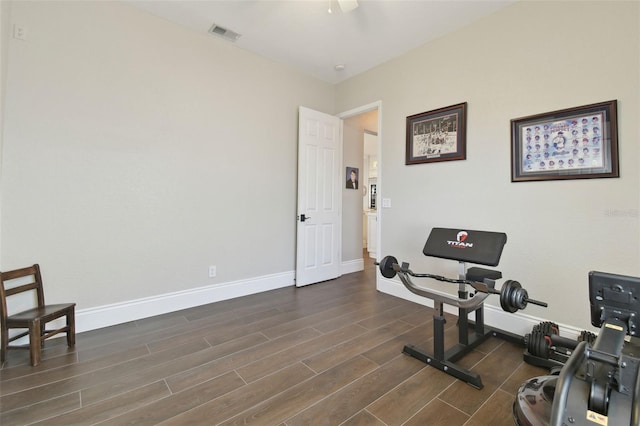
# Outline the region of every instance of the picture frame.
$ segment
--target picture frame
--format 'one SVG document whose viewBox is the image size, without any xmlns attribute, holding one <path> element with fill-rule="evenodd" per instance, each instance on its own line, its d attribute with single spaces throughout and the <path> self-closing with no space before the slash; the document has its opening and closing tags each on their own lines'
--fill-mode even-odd
<svg viewBox="0 0 640 426">
<path fill-rule="evenodd" d="M 466 159 L 466 116 L 467 102 L 409 116 L 406 119 L 406 165 L 447 161 Z"/>
<path fill-rule="evenodd" d="M 346 168 L 345 189 L 359 189 L 359 169 L 355 167 L 351 167 L 347 166 Z"/>
<path fill-rule="evenodd" d="M 617 99 L 587 105 L 519 118 L 511 120 L 511 182 L 619 177 L 617 123 Z"/>
</svg>

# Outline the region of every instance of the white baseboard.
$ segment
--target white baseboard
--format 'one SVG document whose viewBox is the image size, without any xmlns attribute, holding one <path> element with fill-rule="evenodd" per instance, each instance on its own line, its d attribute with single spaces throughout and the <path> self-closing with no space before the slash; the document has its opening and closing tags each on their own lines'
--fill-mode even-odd
<svg viewBox="0 0 640 426">
<path fill-rule="evenodd" d="M 525 314 L 521 311 L 514 313 L 509 313 L 496 306 L 484 304 L 484 320 L 486 325 L 498 329 L 523 336 L 531 331 L 533 326 L 549 319 L 536 317 Z M 432 300 L 415 294 L 409 291 L 401 282 L 389 279 L 382 278 L 378 276 L 377 289 L 382 292 L 417 303 L 430 307 L 435 306 Z M 562 336 L 567 338 L 576 339 L 582 330 L 570 325 L 562 324 L 558 324 Z M 458 315 L 458 308 L 454 306 L 445 304 L 444 311 L 454 315 Z M 430 290 L 436 293 L 446 294 L 435 290 Z M 473 319 L 472 314 L 469 319 Z"/>
<path fill-rule="evenodd" d="M 202 287 L 144 298 L 79 310 L 76 311 L 76 332 L 88 331 L 193 307 L 280 288 L 295 285 L 295 271 L 288 272 Z M 364 259 L 357 259 L 341 263 L 342 274 L 347 274 L 364 270 Z"/>
<path fill-rule="evenodd" d="M 345 261 L 341 263 L 341 274 L 348 274 L 350 273 L 362 271 L 364 268 L 364 259 L 360 258 L 362 259 L 358 259 L 349 261 Z"/>
<path fill-rule="evenodd" d="M 295 272 L 291 271 L 277 274 L 202 287 L 144 298 L 86 309 L 76 310 L 76 333 L 87 331 L 189 308 L 280 288 L 294 285 Z"/>
<path fill-rule="evenodd" d="M 76 332 L 88 331 L 202 305 L 267 291 L 294 285 L 295 271 L 288 272 L 202 287 L 86 309 L 76 310 Z M 495 306 L 484 304 L 485 323 L 489 326 L 520 335 L 528 334 L 533 326 L 547 319 L 527 315 L 522 312 L 508 313 Z M 377 289 L 382 292 L 433 308 L 433 301 L 410 292 L 398 281 L 378 277 Z M 364 259 L 342 262 L 342 275 L 364 270 Z M 582 330 L 566 324 L 559 324 L 562 336 L 576 339 Z M 457 316 L 458 312 L 456 307 L 444 304 L 444 310 Z"/>
</svg>

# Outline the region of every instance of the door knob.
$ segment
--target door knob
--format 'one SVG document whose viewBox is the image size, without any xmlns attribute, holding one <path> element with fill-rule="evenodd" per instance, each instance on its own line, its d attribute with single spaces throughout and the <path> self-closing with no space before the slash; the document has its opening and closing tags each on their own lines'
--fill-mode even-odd
<svg viewBox="0 0 640 426">
<path fill-rule="evenodd" d="M 312 218 L 304 215 L 306 214 L 301 214 L 300 216 L 300 220 L 301 222 L 305 222 L 307 219 L 311 219 Z"/>
</svg>

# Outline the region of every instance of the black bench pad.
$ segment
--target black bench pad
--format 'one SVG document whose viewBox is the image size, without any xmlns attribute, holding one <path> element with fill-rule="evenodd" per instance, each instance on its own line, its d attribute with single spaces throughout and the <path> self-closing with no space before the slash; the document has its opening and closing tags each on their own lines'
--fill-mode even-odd
<svg viewBox="0 0 640 426">
<path fill-rule="evenodd" d="M 501 271 L 492 270 L 478 267 L 472 267 L 467 269 L 466 274 L 466 279 L 477 282 L 483 282 L 485 278 L 493 280 L 497 280 L 503 277 Z"/>
<path fill-rule="evenodd" d="M 423 250 L 423 255 L 478 264 L 490 266 L 497 266 L 499 262 L 503 248 L 507 240 L 507 235 L 504 233 L 494 232 L 444 228 L 433 228 L 428 238 Z"/>
</svg>

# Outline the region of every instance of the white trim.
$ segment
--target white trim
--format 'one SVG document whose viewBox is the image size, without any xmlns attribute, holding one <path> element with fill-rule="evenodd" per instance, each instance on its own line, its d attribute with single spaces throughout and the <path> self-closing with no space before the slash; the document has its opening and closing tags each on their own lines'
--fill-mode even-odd
<svg viewBox="0 0 640 426">
<path fill-rule="evenodd" d="M 380 109 L 382 105 L 382 101 L 377 101 L 358 107 L 354 108 L 336 115 L 338 118 L 343 119 L 349 118 L 353 116 L 359 115 L 376 109 Z M 380 124 L 377 126 L 380 127 Z M 377 121 L 380 122 L 380 120 Z"/>
<path fill-rule="evenodd" d="M 536 317 L 522 313 L 521 311 L 514 313 L 508 313 L 499 308 L 485 303 L 484 308 L 484 317 L 486 325 L 492 327 L 522 336 L 531 332 L 533 326 L 548 319 Z M 411 292 L 399 281 L 384 278 L 379 275 L 377 289 L 382 292 L 407 300 L 424 305 L 429 307 L 433 307 L 433 301 L 424 297 L 415 294 Z M 570 325 L 558 324 L 562 336 L 567 338 L 576 339 L 582 330 Z M 458 309 L 453 306 L 445 304 L 443 311 L 458 316 Z M 433 293 L 439 293 L 446 294 L 432 289 Z M 470 319 L 474 319 L 471 314 Z"/>
<path fill-rule="evenodd" d="M 267 291 L 294 285 L 295 272 L 291 271 L 282 273 L 218 284 L 133 300 L 91 308 L 76 310 L 76 333 L 87 331 L 163 314 L 202 305 Z"/>
<path fill-rule="evenodd" d="M 358 259 L 347 261 L 343 261 L 341 264 L 341 272 L 343 275 L 346 274 L 357 272 L 364 270 L 364 259 L 360 258 L 362 259 Z"/>
</svg>

